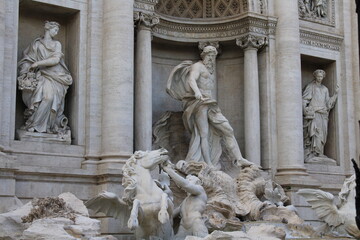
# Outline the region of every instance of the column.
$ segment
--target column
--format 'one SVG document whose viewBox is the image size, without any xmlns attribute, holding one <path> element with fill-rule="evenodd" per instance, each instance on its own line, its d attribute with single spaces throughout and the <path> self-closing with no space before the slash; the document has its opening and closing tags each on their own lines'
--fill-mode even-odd
<svg viewBox="0 0 360 240">
<path fill-rule="evenodd" d="M 137 27 L 135 63 L 136 72 L 135 75 L 135 150 L 151 150 L 152 146 L 152 63 L 151 42 L 152 38 L 151 33 L 151 28 L 155 26 L 159 22 L 159 18 L 153 14 L 148 14 L 141 12 L 135 12 L 134 17 Z"/>
<path fill-rule="evenodd" d="M 276 76 L 276 87 L 277 95 L 276 99 L 277 133 L 278 159 L 276 176 L 281 184 L 286 185 L 297 185 L 301 184 L 308 185 L 303 181 L 308 181 L 300 176 L 307 176 L 304 164 L 302 109 L 302 95 L 301 72 L 299 24 L 298 7 L 297 0 L 275 0 L 275 12 L 278 19 L 276 34 L 276 65 L 277 69 Z"/>
<path fill-rule="evenodd" d="M 102 90 L 102 50 L 103 30 L 102 32 L 103 24 L 103 0 L 89 0 L 88 15 L 87 14 L 88 28 L 92 30 L 87 32 L 87 37 L 88 41 L 87 48 L 87 56 L 88 60 L 87 69 L 87 78 L 86 90 L 87 94 L 86 115 L 86 130 L 85 161 L 82 162 L 82 168 L 87 169 L 94 169 L 96 170 L 101 156 L 102 146 Z"/>
<path fill-rule="evenodd" d="M 101 163 L 108 163 L 114 167 L 120 168 L 121 164 L 117 164 L 125 161 L 133 152 L 133 115 L 134 73 L 133 63 L 134 57 L 134 39 L 133 16 L 133 0 L 107 0 L 103 2 L 103 38 L 102 89 L 102 143 Z"/>
<path fill-rule="evenodd" d="M 241 47 L 244 51 L 244 108 L 245 130 L 245 158 L 261 166 L 261 154 L 260 131 L 260 108 L 259 101 L 260 97 L 259 92 L 259 84 L 258 63 L 257 54 L 258 50 L 267 44 L 267 39 L 264 37 L 260 37 L 250 34 L 249 34 L 241 38 L 236 39 L 236 44 Z"/>
</svg>

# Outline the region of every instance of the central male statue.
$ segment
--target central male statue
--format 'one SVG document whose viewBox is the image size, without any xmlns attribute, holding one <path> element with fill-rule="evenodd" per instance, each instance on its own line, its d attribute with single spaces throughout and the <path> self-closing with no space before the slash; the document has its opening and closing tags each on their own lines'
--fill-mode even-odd
<svg viewBox="0 0 360 240">
<path fill-rule="evenodd" d="M 203 161 L 212 166 L 219 167 L 219 159 L 222 153 L 221 138 L 233 162 L 240 166 L 250 166 L 252 163 L 243 158 L 236 140 L 234 136 L 233 130 L 228 121 L 221 112 L 216 102 L 212 97 L 211 91 L 214 89 L 215 81 L 215 63 L 217 52 L 216 48 L 211 46 L 206 46 L 201 54 L 202 60 L 195 63 L 191 61 L 185 61 L 174 68 L 170 74 L 167 84 L 167 93 L 175 99 L 182 101 L 184 111 L 183 116 L 183 120 L 185 127 L 191 134 L 191 138 L 188 152 L 185 161 Z"/>
</svg>

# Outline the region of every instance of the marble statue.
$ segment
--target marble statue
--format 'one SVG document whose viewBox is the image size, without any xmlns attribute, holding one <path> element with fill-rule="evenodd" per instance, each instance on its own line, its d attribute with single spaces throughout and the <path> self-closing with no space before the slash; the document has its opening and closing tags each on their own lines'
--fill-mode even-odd
<svg viewBox="0 0 360 240">
<path fill-rule="evenodd" d="M 228 121 L 221 112 L 216 102 L 213 98 L 211 92 L 213 90 L 215 82 L 215 63 L 217 52 L 216 48 L 212 46 L 205 46 L 201 54 L 202 60 L 195 63 L 191 61 L 184 61 L 173 69 L 168 79 L 167 86 L 167 93 L 176 100 L 182 101 L 184 111 L 183 116 L 183 120 L 185 127 L 191 134 L 191 138 L 188 152 L 185 161 L 204 161 L 210 166 L 214 166 L 219 168 L 219 159 L 222 152 L 221 140 L 223 140 L 226 149 L 229 153 L 231 160 L 242 166 L 248 166 L 252 164 L 242 157 L 238 144 L 234 136 L 233 130 Z"/>
<path fill-rule="evenodd" d="M 18 64 L 19 71 L 18 80 L 19 89 L 22 90 L 22 98 L 27 108 L 24 113 L 26 120 L 25 125 L 21 128 L 29 132 L 50 133 L 57 133 L 66 131 L 68 120 L 64 114 L 65 96 L 69 87 L 73 81 L 69 71 L 65 64 L 60 42 L 53 39 L 57 34 L 60 26 L 58 23 L 45 21 L 45 33 L 43 37 L 35 39 L 23 52 L 23 57 Z"/>
<path fill-rule="evenodd" d="M 328 89 L 322 83 L 322 82 L 326 75 L 324 70 L 319 69 L 313 72 L 314 80 L 308 84 L 303 92 L 303 112 L 304 120 L 303 118 L 304 130 L 304 154 L 305 162 L 331 163 L 336 164 L 335 160 L 328 158 L 324 153 L 324 147 L 327 140 L 328 126 L 328 119 L 330 110 L 333 108 L 336 102 L 339 89 L 339 85 L 337 85 L 334 96 L 330 97 Z"/>
<path fill-rule="evenodd" d="M 335 205 L 334 200 L 334 196 L 330 193 L 317 189 L 300 189 L 297 193 L 305 198 L 320 219 L 325 222 L 324 225 L 319 228 L 318 231 L 327 234 L 332 234 L 336 236 L 341 236 L 346 237 L 350 235 L 356 238 L 360 238 L 360 230 L 357 228 L 355 220 L 356 215 L 355 206 L 355 188 L 356 184 L 355 179 L 355 174 L 349 178 L 345 180 L 342 188 L 338 196 L 339 200 L 339 204 Z"/>
<path fill-rule="evenodd" d="M 147 152 L 139 151 L 135 152 L 125 164 L 123 168 L 123 185 L 125 189 L 121 200 L 116 194 L 108 192 L 104 192 L 94 198 L 89 200 L 85 205 L 89 208 L 99 212 L 99 211 L 116 218 L 123 212 L 123 207 L 127 206 L 131 207 L 130 217 L 128 221 L 128 228 L 135 231 L 135 235 L 136 239 L 153 239 L 151 238 L 170 239 L 173 235 L 172 223 L 173 205 L 168 188 L 162 189 L 157 182 L 156 183 L 149 172 L 153 170 L 160 164 L 169 160 L 166 149 L 160 149 Z"/>
<path fill-rule="evenodd" d="M 206 205 L 207 201 L 207 196 L 199 178 L 193 175 L 188 175 L 184 178 L 174 171 L 169 165 L 165 163 L 162 167 L 179 187 L 184 190 L 187 194 L 186 198 L 182 202 L 179 207 L 174 210 L 173 217 L 180 213 L 181 220 L 179 228 L 177 233 L 174 238 L 174 240 L 182 240 L 189 236 L 204 237 L 208 235 L 208 230 L 203 219 L 202 215 L 205 210 Z M 180 169 L 183 161 L 179 161 L 177 165 L 180 165 Z"/>
</svg>

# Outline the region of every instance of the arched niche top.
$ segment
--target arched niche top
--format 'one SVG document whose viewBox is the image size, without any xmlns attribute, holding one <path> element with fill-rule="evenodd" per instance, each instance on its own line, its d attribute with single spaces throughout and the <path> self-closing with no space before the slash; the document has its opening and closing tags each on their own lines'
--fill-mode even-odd
<svg viewBox="0 0 360 240">
<path fill-rule="evenodd" d="M 224 19 L 229 18 L 243 14 L 247 12 L 253 12 L 261 14 L 266 14 L 267 10 L 267 0 L 159 0 L 155 7 L 155 12 L 161 15 L 185 20 L 187 19 L 191 21 L 208 20 Z"/>
</svg>

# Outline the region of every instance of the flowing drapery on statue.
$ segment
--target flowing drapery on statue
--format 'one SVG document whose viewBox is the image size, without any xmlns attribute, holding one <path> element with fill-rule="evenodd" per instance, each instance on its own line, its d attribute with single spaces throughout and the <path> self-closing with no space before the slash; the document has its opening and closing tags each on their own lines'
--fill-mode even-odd
<svg viewBox="0 0 360 240">
<path fill-rule="evenodd" d="M 72 78 L 68 69 L 64 63 L 63 59 L 63 55 L 60 42 L 53 40 L 52 37 L 56 35 L 59 29 L 59 24 L 52 22 L 46 22 L 45 27 L 45 34 L 43 38 L 37 38 L 25 49 L 23 57 L 18 64 L 19 70 L 19 75 L 18 79 L 19 85 L 19 89 L 22 90 L 22 98 L 27 108 L 25 111 L 25 118 L 27 118 L 25 124 L 22 128 L 29 132 L 50 133 L 57 133 L 61 130 L 67 127 L 67 119 L 64 114 L 65 96 L 68 88 L 72 83 Z"/>
<path fill-rule="evenodd" d="M 191 138 L 189 146 L 189 150 L 186 157 L 185 161 L 203 161 L 212 166 L 220 167 L 219 160 L 222 153 L 222 147 L 221 140 L 226 148 L 230 156 L 231 160 L 240 165 L 247 166 L 252 164 L 242 157 L 238 144 L 234 136 L 233 130 L 228 121 L 221 112 L 216 102 L 211 95 L 211 91 L 214 87 L 215 81 L 214 67 L 217 51 L 215 47 L 206 46 L 201 54 L 202 60 L 195 63 L 191 61 L 184 61 L 173 69 L 168 79 L 167 86 L 167 93 L 176 100 L 182 101 L 183 105 L 183 120 L 185 127 L 191 134 Z"/>
<path fill-rule="evenodd" d="M 304 146 L 305 162 L 332 162 L 333 160 L 324 155 L 324 147 L 327 140 L 328 130 L 329 111 L 333 108 L 336 102 L 337 98 L 338 87 L 335 89 L 335 94 L 330 98 L 328 88 L 321 84 L 326 72 L 322 70 L 316 70 L 313 74 L 315 78 L 313 81 L 306 86 L 302 96 L 303 100 L 304 128 Z"/>
</svg>

